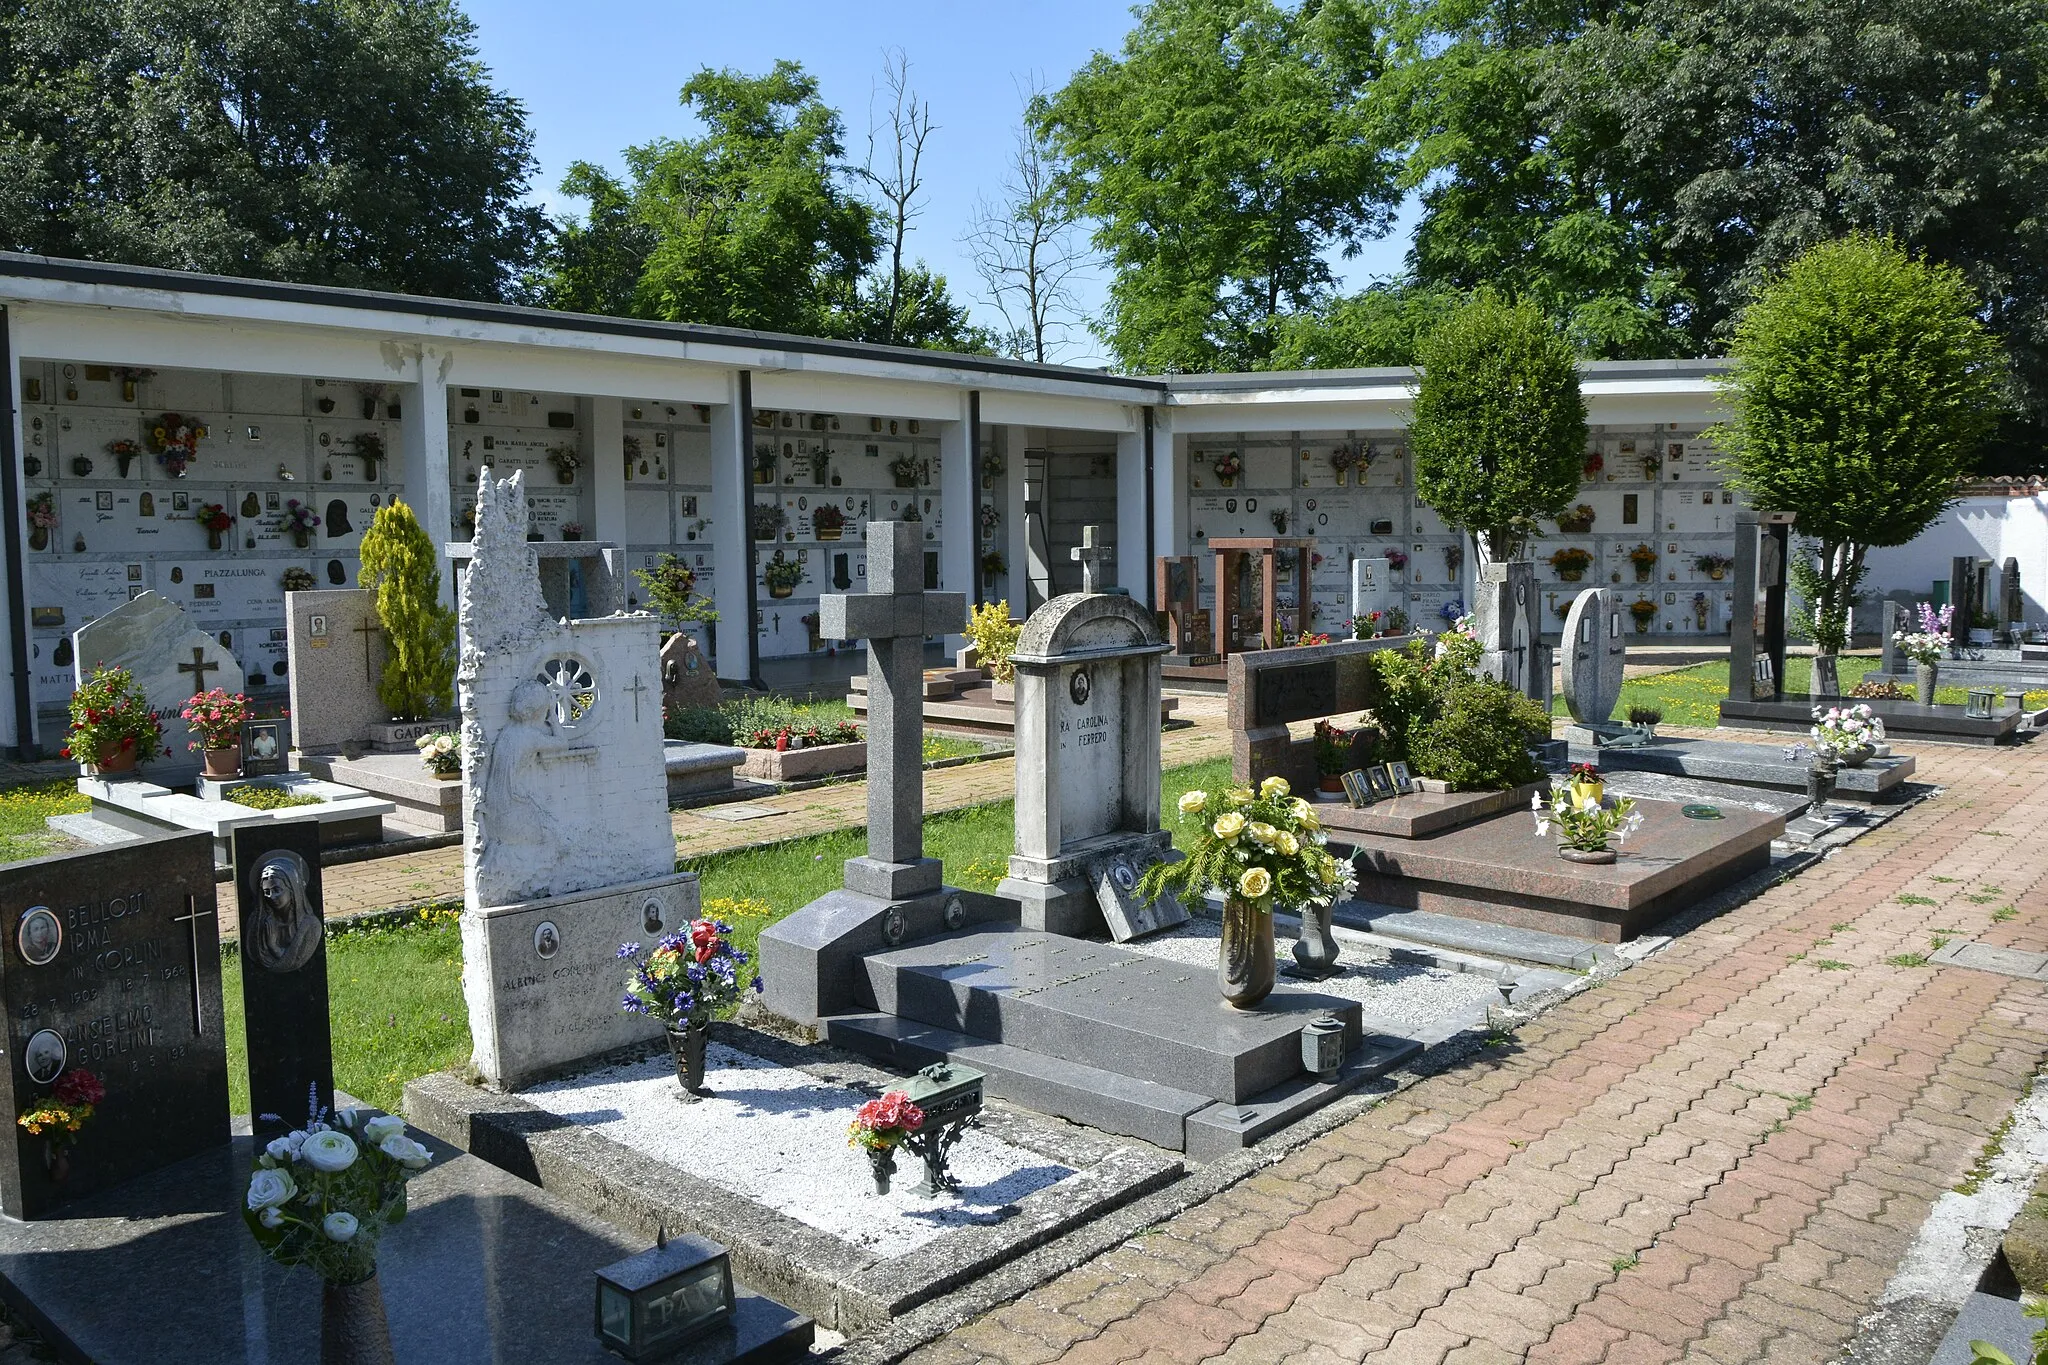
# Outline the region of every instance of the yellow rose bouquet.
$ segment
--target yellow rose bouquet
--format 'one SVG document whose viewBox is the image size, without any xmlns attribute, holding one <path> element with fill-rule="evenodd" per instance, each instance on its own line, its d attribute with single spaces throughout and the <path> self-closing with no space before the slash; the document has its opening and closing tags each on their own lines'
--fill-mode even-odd
<svg viewBox="0 0 2048 1365">
<path fill-rule="evenodd" d="M 1178 809 L 1187 830 L 1180 842 L 1186 857 L 1180 862 L 1155 864 L 1140 881 L 1139 894 L 1150 901 L 1169 891 L 1187 899 L 1214 892 L 1249 903 L 1262 912 L 1270 912 L 1276 904 L 1291 908 L 1323 905 L 1350 893 L 1356 881 L 1349 864 L 1326 851 L 1327 838 L 1309 802 L 1293 797 L 1284 778 L 1266 778 L 1256 792 L 1242 787 L 1215 792 L 1191 791 L 1179 798 Z"/>
</svg>

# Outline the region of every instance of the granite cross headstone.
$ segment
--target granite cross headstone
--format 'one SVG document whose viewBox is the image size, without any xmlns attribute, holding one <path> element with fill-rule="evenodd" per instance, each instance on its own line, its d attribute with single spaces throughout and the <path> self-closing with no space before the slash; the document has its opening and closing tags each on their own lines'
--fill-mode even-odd
<svg viewBox="0 0 2048 1365">
<path fill-rule="evenodd" d="M 1482 653 L 1480 671 L 1531 697 L 1545 700 L 1548 688 L 1549 658 L 1540 641 L 1539 596 L 1535 584 L 1534 565 L 1525 561 L 1483 564 L 1477 576 L 1473 621 Z"/>
<path fill-rule="evenodd" d="M 126 668 L 160 719 L 167 754 L 147 761 L 143 776 L 155 783 L 173 788 L 196 781 L 200 768 L 199 757 L 186 746 L 192 734 L 179 712 L 211 676 L 213 685 L 235 693 L 244 687 L 244 670 L 216 637 L 196 628 L 179 605 L 153 592 L 145 592 L 82 627 L 74 634 L 75 678 L 81 686 L 99 665 Z M 90 762 L 93 756 L 80 756 L 80 762 Z"/>
<path fill-rule="evenodd" d="M 846 889 L 886 900 L 908 899 L 940 887 L 941 863 L 922 854 L 922 655 L 925 636 L 958 632 L 966 616 L 964 593 L 924 591 L 921 528 L 916 522 L 876 521 L 867 524 L 867 592 L 856 594 L 826 594 L 819 599 L 820 634 L 828 639 L 868 641 L 868 853 L 845 861 Z"/>
<path fill-rule="evenodd" d="M 332 1107 L 334 1084 L 318 823 L 307 819 L 245 826 L 233 831 L 233 862 L 240 922 L 243 997 L 252 1117 L 258 1132 L 303 1127 L 310 1091 L 321 1107 Z"/>
<path fill-rule="evenodd" d="M 1082 565 L 1082 593 L 1103 592 L 1113 585 L 1108 583 L 1106 569 L 1113 561 L 1114 549 L 1107 542 L 1108 526 L 1091 524 L 1083 527 L 1083 538 L 1081 546 L 1070 549 L 1070 557 Z"/>
<path fill-rule="evenodd" d="M 105 1091 L 76 1135 L 52 1130 L 39 1135 L 8 1121 L 0 1163 L 0 1210 L 15 1218 L 40 1218 L 58 1203 L 110 1187 L 229 1141 L 229 1100 L 211 836 L 193 832 L 12 864 L 0 870 L 0 985 L 7 1017 L 9 1062 L 0 1103 L 17 1116 L 58 1097 L 89 1073 Z"/>
<path fill-rule="evenodd" d="M 1563 641 L 1562 682 L 1569 714 L 1578 727 L 1589 730 L 1611 729 L 1611 715 L 1620 695 L 1624 677 L 1626 642 L 1621 630 L 1621 596 L 1608 588 L 1583 590 L 1574 601 L 1566 618 Z"/>
</svg>

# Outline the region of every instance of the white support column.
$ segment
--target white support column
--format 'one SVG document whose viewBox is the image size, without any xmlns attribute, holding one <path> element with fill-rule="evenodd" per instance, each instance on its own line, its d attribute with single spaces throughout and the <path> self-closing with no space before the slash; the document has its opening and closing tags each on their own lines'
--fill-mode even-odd
<svg viewBox="0 0 2048 1365">
<path fill-rule="evenodd" d="M 403 495 L 438 551 L 443 602 L 453 608 L 456 602 L 456 574 L 442 547 L 462 537 L 454 527 L 454 495 L 451 489 L 448 407 L 445 371 L 448 357 L 428 347 L 408 359 L 411 373 L 402 387 L 400 415 Z"/>
<path fill-rule="evenodd" d="M 591 472 L 593 504 L 591 510 L 592 524 L 587 534 L 591 540 L 615 542 L 623 546 L 626 540 L 623 440 L 623 400 L 613 397 L 596 397 L 588 400 L 586 462 Z"/>
<path fill-rule="evenodd" d="M 720 679 L 744 683 L 750 675 L 749 646 L 754 634 L 748 602 L 751 477 L 750 467 L 751 433 L 742 427 L 746 420 L 739 402 L 737 373 L 728 377 L 728 400 L 710 407 L 711 491 L 708 510 L 713 568 L 712 595 L 719 614 L 715 668 Z"/>
<path fill-rule="evenodd" d="M 978 521 L 979 503 L 978 486 L 974 480 L 967 414 L 967 395 L 959 394 L 960 419 L 939 422 L 940 492 L 943 527 L 939 544 L 941 591 L 966 593 L 972 606 L 975 563 L 979 542 Z M 948 652 L 956 651 L 966 643 L 966 637 L 956 631 L 944 636 Z"/>
<path fill-rule="evenodd" d="M 1116 585 L 1126 589 L 1140 604 L 1149 600 L 1148 580 L 1150 568 L 1146 552 L 1147 530 L 1147 493 L 1142 409 L 1132 409 L 1134 430 L 1117 435 L 1116 470 Z"/>
<path fill-rule="evenodd" d="M 25 708 L 26 735 L 17 721 L 17 694 L 31 688 L 34 670 L 33 640 L 28 638 L 28 621 L 14 617 L 10 605 L 17 600 L 27 604 L 27 501 L 31 491 L 17 472 L 18 503 L 3 532 L 10 537 L 23 571 L 24 581 L 17 587 L 8 570 L 7 557 L 0 557 L 0 601 L 10 603 L 7 625 L 8 637 L 3 646 L 9 659 L 5 697 L 0 702 L 0 742 L 30 757 L 39 743 L 39 723 L 32 703 Z M 5 377 L 10 403 L 7 420 L 13 428 L 12 446 L 17 471 L 21 469 L 20 456 L 27 451 L 22 424 L 21 357 L 13 348 L 12 339 L 0 352 L 10 357 L 9 372 Z M 4 311 L 0 311 L 0 327 L 19 334 Z M 15 661 L 14 653 L 26 638 L 28 656 Z M 17 661 L 29 677 L 17 679 L 15 667 Z M 42 452 L 46 468 L 55 458 L 53 452 Z"/>
<path fill-rule="evenodd" d="M 1005 507 L 1001 546 L 1009 570 L 1006 576 L 1008 585 L 1007 598 L 1013 616 L 1020 620 L 1028 614 L 1027 563 L 1028 547 L 1025 516 L 1025 474 L 1024 470 L 1025 428 L 1006 425 L 995 428 L 996 449 L 1002 453 L 1004 472 L 1000 477 Z"/>
<path fill-rule="evenodd" d="M 1174 556 L 1192 553 L 1189 542 L 1190 528 L 1187 515 L 1188 463 L 1187 437 L 1173 432 L 1170 407 L 1155 408 L 1154 529 L 1155 555 Z"/>
</svg>

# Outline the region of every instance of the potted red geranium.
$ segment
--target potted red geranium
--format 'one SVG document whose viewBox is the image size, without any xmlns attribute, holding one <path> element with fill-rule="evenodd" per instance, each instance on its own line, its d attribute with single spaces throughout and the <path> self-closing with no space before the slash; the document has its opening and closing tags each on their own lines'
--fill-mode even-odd
<svg viewBox="0 0 2048 1365">
<path fill-rule="evenodd" d="M 197 736 L 188 743 L 188 749 L 203 753 L 205 777 L 218 780 L 232 779 L 238 775 L 240 738 L 243 724 L 254 716 L 251 701 L 246 695 L 216 688 L 190 697 L 180 714 Z"/>
<path fill-rule="evenodd" d="M 875 1191 L 879 1195 L 887 1195 L 895 1168 L 894 1151 L 904 1140 L 921 1129 L 925 1120 L 924 1111 L 902 1091 L 891 1091 L 862 1105 L 849 1127 L 849 1144 L 864 1149 L 868 1157 Z"/>
<path fill-rule="evenodd" d="M 132 772 L 138 764 L 169 754 L 163 743 L 161 720 L 126 669 L 96 666 L 89 680 L 74 692 L 69 703 L 70 729 L 62 754 L 103 777 Z"/>
</svg>

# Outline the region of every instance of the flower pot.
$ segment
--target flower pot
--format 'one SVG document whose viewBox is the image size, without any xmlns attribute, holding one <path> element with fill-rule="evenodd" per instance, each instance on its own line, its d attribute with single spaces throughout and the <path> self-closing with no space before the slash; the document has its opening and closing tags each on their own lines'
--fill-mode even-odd
<svg viewBox="0 0 2048 1365">
<path fill-rule="evenodd" d="M 133 772 L 136 768 L 138 759 L 137 747 L 131 740 L 102 747 L 97 756 L 96 769 L 99 776 L 106 776 Z"/>
<path fill-rule="evenodd" d="M 1604 798 L 1604 781 L 1574 781 L 1569 784 L 1569 791 L 1576 805 L 1582 809 L 1600 805 Z"/>
<path fill-rule="evenodd" d="M 294 528 L 292 533 L 295 545 L 300 549 L 305 549 L 309 547 L 310 539 L 310 532 L 304 528 Z"/>
<path fill-rule="evenodd" d="M 1708 575 L 1711 580 L 1720 581 L 1724 579 L 1726 570 L 1723 568 L 1717 567 L 1708 570 Z"/>
<path fill-rule="evenodd" d="M 1559 568 L 1558 574 L 1561 581 L 1568 582 L 1576 582 L 1582 580 L 1584 569 L 1569 569 Z"/>
<path fill-rule="evenodd" d="M 1331 934 L 1330 923 L 1333 912 L 1333 902 L 1302 909 L 1300 934 L 1291 950 L 1296 966 L 1290 970 L 1293 975 L 1314 979 L 1327 977 L 1336 971 L 1336 962 L 1340 951 Z"/>
<path fill-rule="evenodd" d="M 836 541 L 841 539 L 843 528 L 835 527 L 830 529 L 820 528 L 815 529 L 815 538 L 821 541 Z"/>
<path fill-rule="evenodd" d="M 222 547 L 221 532 L 209 529 L 207 533 L 208 537 L 208 546 L 210 550 L 219 551 Z"/>
<path fill-rule="evenodd" d="M 1234 488 L 1236 480 L 1236 475 L 1217 475 L 1219 487 L 1226 489 Z"/>
<path fill-rule="evenodd" d="M 667 1038 L 681 1088 L 681 1099 L 685 1102 L 695 1102 L 703 1092 L 707 1030 L 705 1025 L 695 1024 L 681 1028 L 671 1026 L 667 1030 Z"/>
<path fill-rule="evenodd" d="M 234 744 L 215 747 L 206 747 L 202 750 L 204 762 L 204 776 L 211 779 L 222 780 L 231 779 L 239 775 L 239 746 Z"/>
<path fill-rule="evenodd" d="M 1654 576 L 1654 565 L 1643 565 L 1639 564 L 1634 566 L 1635 572 L 1635 580 L 1640 583 L 1652 581 Z"/>
<path fill-rule="evenodd" d="M 1916 701 L 1923 705 L 1933 705 L 1938 673 L 1938 664 L 1922 663 L 1915 666 Z"/>
<path fill-rule="evenodd" d="M 1340 794 L 1344 791 L 1341 775 L 1322 775 L 1319 779 L 1319 791 Z"/>
<path fill-rule="evenodd" d="M 1847 750 L 1838 751 L 1837 758 L 1840 765 L 1853 768 L 1860 768 L 1877 754 L 1874 746 L 1866 743 Z"/>
<path fill-rule="evenodd" d="M 67 1145 L 51 1138 L 45 1145 L 45 1159 L 46 1171 L 53 1183 L 61 1184 L 66 1181 L 70 1172 L 70 1163 Z"/>
<path fill-rule="evenodd" d="M 1237 897 L 1228 897 L 1224 905 L 1218 964 L 1219 984 L 1224 1001 L 1233 1008 L 1247 1010 L 1255 1008 L 1270 994 L 1275 982 L 1276 960 L 1271 916 L 1251 902 Z"/>
<path fill-rule="evenodd" d="M 773 480 L 773 468 L 761 468 L 757 467 L 754 471 L 754 483 L 758 485 L 770 484 Z"/>
<path fill-rule="evenodd" d="M 461 778 L 461 771 L 457 770 L 445 772 L 435 771 L 430 774 L 435 780 L 444 781 L 451 781 Z"/>
<path fill-rule="evenodd" d="M 768 590 L 771 599 L 786 599 L 792 597 L 794 590 L 794 585 L 771 585 Z"/>
<path fill-rule="evenodd" d="M 46 549 L 49 543 L 48 527 L 34 526 L 30 528 L 29 539 L 30 549 L 39 551 Z"/>
<path fill-rule="evenodd" d="M 893 1147 L 866 1149 L 875 1195 L 885 1196 L 890 1193 L 891 1178 L 896 1168 Z"/>
<path fill-rule="evenodd" d="M 385 1307 L 378 1278 L 374 1270 L 367 1279 L 352 1285 L 323 1280 L 320 1365 L 394 1365 Z"/>
<path fill-rule="evenodd" d="M 1653 622 L 1653 618 L 1643 617 L 1635 618 L 1634 625 L 1637 633 L 1648 633 Z"/>
<path fill-rule="evenodd" d="M 915 475 L 894 475 L 894 487 L 901 489 L 911 489 L 917 486 Z"/>
<path fill-rule="evenodd" d="M 556 475 L 558 484 L 565 485 L 572 485 L 575 479 L 574 470 L 557 470 Z"/>
<path fill-rule="evenodd" d="M 1570 862 L 1587 865 L 1604 865 L 1616 863 L 1617 851 L 1610 849 L 1586 850 L 1560 846 L 1558 851 L 1561 858 Z"/>
</svg>

